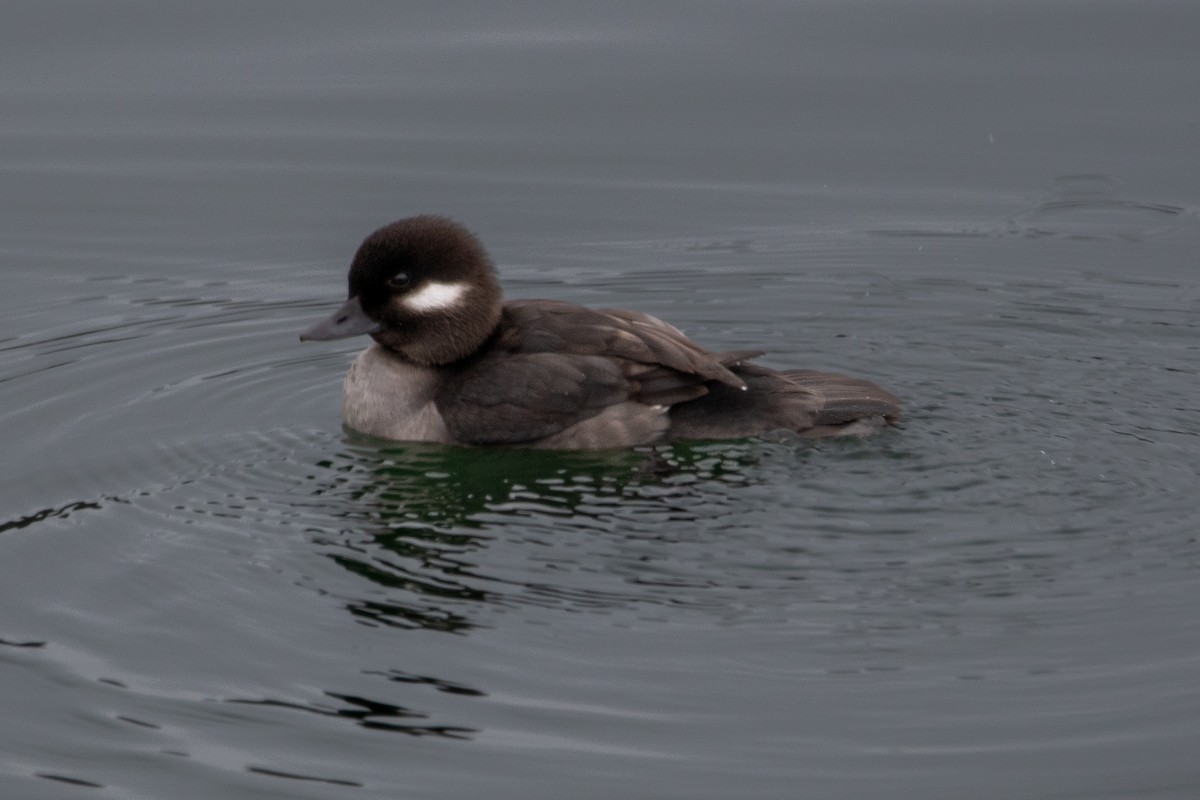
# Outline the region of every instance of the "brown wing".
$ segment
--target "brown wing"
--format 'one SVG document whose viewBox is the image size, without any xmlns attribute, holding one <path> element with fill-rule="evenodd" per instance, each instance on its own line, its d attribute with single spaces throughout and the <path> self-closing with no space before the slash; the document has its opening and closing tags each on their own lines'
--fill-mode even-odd
<svg viewBox="0 0 1200 800">
<path fill-rule="evenodd" d="M 705 381 L 713 380 L 738 388 L 744 387 L 743 382 L 722 363 L 719 356 L 696 345 L 676 328 L 652 316 L 631 311 L 611 309 L 590 309 L 562 302 L 541 300 L 519 300 L 506 303 L 499 346 L 514 352 L 547 352 L 605 356 L 622 359 L 651 368 L 661 367 Z"/>
<path fill-rule="evenodd" d="M 506 303 L 498 332 L 490 347 L 446 382 L 436 402 L 451 435 L 460 442 L 481 444 L 530 443 L 561 433 L 615 405 L 630 402 L 646 406 L 669 406 L 706 395 L 711 381 L 741 390 L 745 384 L 728 368 L 756 354 L 744 352 L 714 355 L 691 342 L 676 328 L 647 315 L 626 311 L 589 309 L 555 301 L 533 300 Z"/>
</svg>

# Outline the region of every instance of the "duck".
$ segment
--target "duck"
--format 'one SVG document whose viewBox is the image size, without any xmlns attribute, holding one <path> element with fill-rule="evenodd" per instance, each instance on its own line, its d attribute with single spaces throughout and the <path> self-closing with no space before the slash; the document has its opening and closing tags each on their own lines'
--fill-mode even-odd
<svg viewBox="0 0 1200 800">
<path fill-rule="evenodd" d="M 343 382 L 342 415 L 346 428 L 381 439 L 465 446 L 587 450 L 634 447 L 689 440 L 733 440 L 789 431 L 806 438 L 865 436 L 897 424 L 902 401 L 873 382 L 836 373 L 805 369 L 776 370 L 753 363 L 763 351 L 711 351 L 692 341 L 676 327 L 648 314 L 620 309 L 592 308 L 550 299 L 504 299 L 494 263 L 478 238 L 460 223 L 439 215 L 418 215 L 384 225 L 365 238 L 349 266 L 347 299 L 334 313 L 301 333 L 301 341 L 328 341 L 366 334 L 373 341 L 354 359 Z"/>
</svg>

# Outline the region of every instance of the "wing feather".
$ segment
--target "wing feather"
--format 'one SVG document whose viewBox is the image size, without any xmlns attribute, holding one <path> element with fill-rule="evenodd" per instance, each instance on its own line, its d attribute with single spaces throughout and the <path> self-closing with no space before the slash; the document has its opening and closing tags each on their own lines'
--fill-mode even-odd
<svg viewBox="0 0 1200 800">
<path fill-rule="evenodd" d="M 699 347 L 673 326 L 651 316 L 632 311 L 590 309 L 556 301 L 520 300 L 506 303 L 498 331 L 487 351 L 464 365 L 440 390 L 436 402 L 450 434 L 458 441 L 475 444 L 533 443 L 575 427 L 614 405 L 631 402 L 657 408 L 697 399 L 707 394 L 709 381 L 742 390 L 746 384 L 729 369 L 758 354 L 749 352 L 716 354 Z"/>
</svg>

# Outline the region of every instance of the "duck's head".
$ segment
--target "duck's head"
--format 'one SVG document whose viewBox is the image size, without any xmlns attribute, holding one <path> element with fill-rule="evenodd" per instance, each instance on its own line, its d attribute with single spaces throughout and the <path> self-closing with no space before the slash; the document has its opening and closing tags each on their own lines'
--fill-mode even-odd
<svg viewBox="0 0 1200 800">
<path fill-rule="evenodd" d="M 360 246 L 350 266 L 348 299 L 334 314 L 301 334 L 301 340 L 330 340 L 367 333 L 381 345 L 420 365 L 450 364 L 474 352 L 494 332 L 501 315 L 501 291 L 490 259 L 478 239 L 460 224 L 441 216 L 423 215 L 398 220 L 371 233 Z"/>
</svg>

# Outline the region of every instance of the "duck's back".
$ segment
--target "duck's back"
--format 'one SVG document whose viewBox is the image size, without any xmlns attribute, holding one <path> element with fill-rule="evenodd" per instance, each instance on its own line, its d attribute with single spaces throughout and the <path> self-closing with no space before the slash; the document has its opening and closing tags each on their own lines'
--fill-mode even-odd
<svg viewBox="0 0 1200 800">
<path fill-rule="evenodd" d="M 783 428 L 815 436 L 866 432 L 861 421 L 875 427 L 894 420 L 900 412 L 896 398 L 872 383 L 839 375 L 802 370 L 782 373 L 747 363 L 755 352 L 715 353 L 701 348 L 674 327 L 646 314 L 620 310 L 595 310 L 554 301 L 528 300 L 506 302 L 497 332 L 478 353 L 453 369 L 436 394 L 436 404 L 451 439 L 464 443 L 563 448 L 625 447 L 664 440 L 710 438 L 741 438 Z"/>
<path fill-rule="evenodd" d="M 652 317 L 632 312 L 595 310 L 556 301 L 524 300 L 506 302 L 497 331 L 477 353 L 451 369 L 437 394 L 437 406 L 453 439 L 469 444 L 501 444 L 568 449 L 629 446 L 659 441 L 667 436 L 670 406 L 705 394 L 707 383 L 724 381 L 741 387 L 741 383 L 716 356 L 695 345 L 676 329 Z"/>
</svg>

